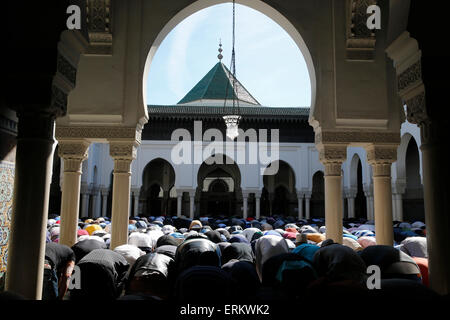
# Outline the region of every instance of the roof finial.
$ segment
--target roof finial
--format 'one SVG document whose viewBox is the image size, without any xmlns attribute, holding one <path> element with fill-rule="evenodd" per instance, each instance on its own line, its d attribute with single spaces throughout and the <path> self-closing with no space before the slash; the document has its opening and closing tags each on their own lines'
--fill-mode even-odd
<svg viewBox="0 0 450 320">
<path fill-rule="evenodd" d="M 221 39 L 220 38 L 219 45 L 219 50 L 218 48 L 219 53 L 218 57 L 219 61 L 221 61 L 223 57 L 223 55 L 221 53 L 223 52 L 222 47 Z"/>
</svg>

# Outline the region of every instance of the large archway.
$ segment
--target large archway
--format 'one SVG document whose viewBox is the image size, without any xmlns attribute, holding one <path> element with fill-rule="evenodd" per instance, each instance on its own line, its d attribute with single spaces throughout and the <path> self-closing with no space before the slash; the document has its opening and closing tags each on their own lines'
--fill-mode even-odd
<svg viewBox="0 0 450 320">
<path fill-rule="evenodd" d="M 235 215 L 240 215 L 241 211 L 242 196 L 241 185 L 241 174 L 238 166 L 232 159 L 224 155 L 213 155 L 214 159 L 219 161 L 210 164 L 211 158 L 202 163 L 198 171 L 197 178 L 197 188 L 196 192 L 197 214 L 203 216 L 225 216 L 229 217 Z"/>
<path fill-rule="evenodd" d="M 315 68 L 311 54 L 304 39 L 299 32 L 299 28 L 294 26 L 285 16 L 271 6 L 260 0 L 239 0 L 235 3 L 249 7 L 264 14 L 278 24 L 291 38 L 299 49 L 305 60 L 310 81 L 311 95 L 310 103 L 311 113 L 313 112 L 316 101 L 316 93 L 317 89 Z M 178 24 L 191 15 L 206 8 L 216 5 L 232 2 L 228 0 L 199 0 L 183 8 L 166 23 L 153 41 L 148 37 L 143 44 L 144 49 L 147 54 L 147 57 L 143 66 L 143 71 L 141 80 L 142 82 L 142 95 L 144 106 L 147 106 L 147 99 L 146 95 L 147 89 L 147 81 L 152 61 L 158 49 L 165 38 Z M 153 34 L 155 30 L 151 30 L 149 25 L 149 33 Z"/>
<path fill-rule="evenodd" d="M 170 163 L 166 160 L 161 158 L 157 158 L 149 162 L 146 166 L 143 172 L 143 177 L 142 179 L 143 183 L 140 195 L 140 201 L 142 204 L 141 214 L 146 216 L 172 215 L 176 214 L 176 204 L 170 203 L 177 200 L 170 196 L 170 193 L 174 186 L 176 177 L 174 169 Z"/>
</svg>

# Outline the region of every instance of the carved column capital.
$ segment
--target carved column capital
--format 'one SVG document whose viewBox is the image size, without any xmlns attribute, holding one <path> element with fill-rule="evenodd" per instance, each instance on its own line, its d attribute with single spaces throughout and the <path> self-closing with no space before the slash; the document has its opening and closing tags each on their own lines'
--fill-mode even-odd
<svg viewBox="0 0 450 320">
<path fill-rule="evenodd" d="M 370 164 L 391 164 L 397 160 L 397 151 L 398 145 L 375 145 L 373 144 L 365 147 L 367 154 L 367 159 Z"/>
<path fill-rule="evenodd" d="M 82 173 L 81 167 L 81 163 L 88 157 L 88 151 L 90 143 L 86 140 L 82 140 L 68 141 L 60 140 L 58 143 L 58 154 L 64 161 L 64 172 L 73 172 Z"/>
<path fill-rule="evenodd" d="M 136 158 L 137 148 L 139 144 L 135 141 L 132 142 L 128 141 L 122 142 L 124 141 L 110 141 L 110 156 L 115 160 L 133 160 Z"/>
<path fill-rule="evenodd" d="M 346 159 L 347 150 L 346 145 L 330 145 L 318 144 L 317 148 L 319 151 L 319 159 L 325 167 L 325 176 L 341 176 L 341 170 L 342 164 Z"/>
<path fill-rule="evenodd" d="M 371 145 L 366 147 L 367 157 L 368 162 L 372 165 L 373 173 L 373 177 L 386 176 L 391 176 L 391 164 L 396 161 L 397 153 L 397 145 L 387 145 L 389 146 L 384 145 L 380 146 L 381 145 Z"/>
</svg>

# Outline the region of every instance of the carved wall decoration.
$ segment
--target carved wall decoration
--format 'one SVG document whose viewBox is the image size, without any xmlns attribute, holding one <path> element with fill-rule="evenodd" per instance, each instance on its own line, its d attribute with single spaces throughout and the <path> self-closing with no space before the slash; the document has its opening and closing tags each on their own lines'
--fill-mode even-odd
<svg viewBox="0 0 450 320">
<path fill-rule="evenodd" d="M 67 97 L 68 93 L 63 90 L 58 86 L 54 84 L 52 87 L 52 92 L 51 107 L 52 111 L 56 116 L 57 117 L 65 115 L 67 111 Z"/>
<path fill-rule="evenodd" d="M 136 158 L 137 150 L 137 146 L 135 143 L 127 142 L 110 142 L 110 155 L 115 159 L 134 159 Z"/>
<path fill-rule="evenodd" d="M 73 87 L 75 87 L 76 79 L 76 75 L 77 71 L 76 67 L 71 64 L 60 52 L 58 52 L 57 59 L 57 72 L 63 76 Z"/>
<path fill-rule="evenodd" d="M 426 110 L 425 92 L 424 91 L 419 94 L 406 101 L 405 103 L 407 106 L 407 119 L 410 123 L 419 124 L 419 125 L 427 121 L 428 120 L 428 116 Z"/>
<path fill-rule="evenodd" d="M 364 131 L 324 131 L 316 133 L 315 138 L 316 143 L 377 143 L 399 143 L 401 138 L 399 133 L 394 132 Z"/>
<path fill-rule="evenodd" d="M 401 96 L 401 92 L 413 85 L 422 83 L 421 61 L 420 59 L 415 63 L 413 64 L 398 76 L 398 90 Z"/>
<path fill-rule="evenodd" d="M 376 37 L 373 30 L 368 29 L 366 24 L 368 16 L 367 13 L 367 8 L 371 5 L 377 5 L 377 0 L 350 0 L 348 3 L 347 34 L 347 60 L 373 60 L 375 44 L 376 44 Z"/>
<path fill-rule="evenodd" d="M 88 52 L 92 54 L 112 54 L 112 8 L 110 0 L 88 0 L 86 8 L 88 29 L 90 46 Z"/>
<path fill-rule="evenodd" d="M 140 143 L 141 139 L 141 131 L 136 129 L 136 127 L 65 127 L 57 126 L 55 130 L 55 136 L 57 139 L 68 138 L 79 138 L 102 139 L 134 139 Z"/>
</svg>

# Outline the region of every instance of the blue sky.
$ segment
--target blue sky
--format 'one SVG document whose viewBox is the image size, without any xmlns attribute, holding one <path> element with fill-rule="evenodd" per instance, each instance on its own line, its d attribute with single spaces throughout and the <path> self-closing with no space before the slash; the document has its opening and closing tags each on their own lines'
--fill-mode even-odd
<svg viewBox="0 0 450 320">
<path fill-rule="evenodd" d="M 284 107 L 310 107 L 310 82 L 305 61 L 299 49 L 287 33 L 275 22 L 261 13 L 248 7 L 236 4 L 236 74 L 238 79 L 257 100 L 264 106 Z M 151 64 L 147 85 L 147 104 L 160 104 L 165 105 L 176 104 L 218 61 L 218 45 L 221 38 L 223 47 L 223 63 L 230 68 L 232 33 L 232 3 L 227 3 L 210 7 L 191 15 L 174 28 L 163 41 L 156 53 Z"/>
</svg>

